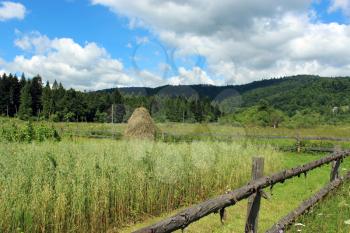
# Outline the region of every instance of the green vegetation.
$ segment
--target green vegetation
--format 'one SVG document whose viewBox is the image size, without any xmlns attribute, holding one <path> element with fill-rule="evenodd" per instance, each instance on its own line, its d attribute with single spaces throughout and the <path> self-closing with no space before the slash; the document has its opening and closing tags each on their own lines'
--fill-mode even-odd
<svg viewBox="0 0 350 233">
<path fill-rule="evenodd" d="M 321 126 L 313 128 L 294 129 L 282 127 L 278 128 L 231 126 L 216 123 L 204 124 L 174 123 L 157 124 L 161 130 L 189 139 L 189 143 L 173 140 L 166 140 L 160 135 L 159 141 L 154 142 L 140 141 L 84 139 L 76 136 L 121 136 L 125 128 L 126 124 L 39 122 L 29 122 L 11 118 L 0 118 L 0 204 L 0 232 L 107 232 L 114 232 L 126 226 L 122 232 L 128 232 L 161 219 L 157 216 L 164 217 L 192 204 L 197 203 L 245 184 L 250 178 L 252 156 L 260 155 L 265 157 L 265 174 L 302 164 L 320 158 L 324 154 L 304 154 L 277 152 L 274 147 L 294 145 L 295 140 L 283 139 L 247 139 L 231 137 L 229 135 L 262 135 L 350 137 L 349 126 Z M 326 166 L 309 173 L 307 178 L 295 178 L 273 188 L 271 201 L 263 200 L 260 216 L 259 227 L 261 231 L 265 230 L 328 182 L 330 167 Z M 246 202 L 242 201 L 235 206 L 228 208 L 228 219 L 223 227 L 219 221 L 217 215 L 208 216 L 190 226 L 188 232 L 194 233 L 205 232 L 240 232 L 244 227 L 246 212 Z M 344 148 L 350 146 L 348 142 L 314 141 L 304 141 L 304 146 L 317 146 L 332 147 L 336 144 L 341 144 Z M 324 226 L 329 225 L 337 226 L 339 219 L 347 219 L 348 213 L 345 207 L 344 211 L 339 211 L 338 215 L 324 222 Z M 321 220 L 306 216 L 300 222 L 307 223 L 311 229 L 317 229 L 317 222 Z M 350 169 L 350 162 L 347 158 L 341 168 Z M 63 139 L 59 142 L 54 136 L 55 131 Z M 348 196 L 342 196 L 335 201 L 339 203 Z M 348 230 L 344 224 L 341 229 Z M 322 209 L 321 213 L 327 213 Z"/>
<path fill-rule="evenodd" d="M 52 86 L 47 82 L 44 88 L 42 83 L 42 79 L 39 75 L 27 80 L 23 74 L 20 82 L 16 75 L 8 74 L 3 74 L 0 78 L 0 116 L 18 117 L 24 120 L 32 119 L 39 120 L 47 120 L 55 122 L 112 122 L 117 123 L 126 122 L 135 108 L 142 106 L 146 107 L 157 121 L 190 122 L 216 121 L 220 114 L 218 107 L 212 104 L 210 99 L 206 98 L 200 98 L 194 95 L 184 96 L 182 92 L 177 96 L 169 95 L 165 92 L 163 96 L 120 95 L 118 88 L 110 92 L 105 91 L 93 92 L 82 92 L 72 89 L 66 90 L 63 86 L 55 81 Z"/>
<path fill-rule="evenodd" d="M 279 154 L 269 146 L 257 147 L 249 143 L 200 142 L 171 144 L 142 141 L 120 141 L 81 139 L 63 140 L 57 143 L 49 142 L 25 144 L 0 143 L 0 228 L 0 232 L 13 232 L 17 231 L 30 232 L 104 232 L 108 229 L 119 228 L 124 224 L 140 220 L 148 215 L 157 215 L 207 198 L 237 187 L 246 182 L 250 176 L 251 157 L 257 155 L 265 156 L 266 162 L 266 171 L 270 173 L 281 168 L 279 161 Z"/>
<path fill-rule="evenodd" d="M 259 232 L 264 232 L 268 229 L 278 220 L 294 209 L 304 200 L 308 198 L 324 186 L 329 180 L 330 166 L 325 166 L 308 173 L 306 178 L 303 176 L 286 181 L 285 183 L 274 186 L 271 191 L 269 187 L 264 191 L 268 194 L 272 194 L 270 200 L 262 199 L 261 207 L 259 215 Z M 242 232 L 245 225 L 247 210 L 247 203 L 245 199 L 232 207 L 227 208 L 227 219 L 224 225 L 220 224 L 219 216 L 215 214 L 210 215 L 192 224 L 187 228 L 187 232 L 192 233 L 221 233 Z M 303 153 L 301 154 L 295 153 L 282 153 L 279 158 L 282 163 L 282 168 L 291 168 L 321 158 L 325 154 L 319 155 Z M 150 225 L 174 214 L 180 210 L 165 214 L 159 217 L 149 219 L 139 224 L 128 227 L 120 232 L 125 233 Z M 310 220 L 315 227 L 322 220 L 322 225 L 333 224 L 333 228 L 338 227 L 337 222 L 324 218 L 314 221 L 311 218 Z M 348 159 L 341 165 L 343 174 L 345 169 L 350 170 L 350 160 Z M 338 219 L 347 219 L 350 217 L 345 210 L 339 212 Z M 320 230 L 314 231 L 303 230 L 302 232 L 329 232 Z M 348 196 L 345 196 L 339 200 L 347 199 L 346 203 L 348 203 Z M 332 207 L 337 212 L 337 204 Z M 176 231 L 180 233 L 182 231 Z"/>
<path fill-rule="evenodd" d="M 333 125 L 350 123 L 350 77 L 330 78 L 304 75 L 259 81 L 239 86 L 216 86 L 202 85 L 180 86 L 166 86 L 155 88 L 125 88 L 104 90 L 95 92 L 82 92 L 71 89 L 67 90 L 55 81 L 52 86 L 47 82 L 44 88 L 41 76 L 37 76 L 27 80 L 23 74 L 20 81 L 15 75 L 5 74 L 0 79 L 0 115 L 13 117 L 17 116 L 22 119 L 48 120 L 55 122 L 111 122 L 112 120 L 116 123 L 126 122 L 135 108 L 142 106 L 147 108 L 156 122 L 180 122 L 184 123 L 207 122 L 218 122 L 225 124 L 251 126 L 301 128 L 314 127 L 327 124 Z"/>
<path fill-rule="evenodd" d="M 296 222 L 303 224 L 303 226 L 292 226 L 289 232 L 296 232 L 296 230 L 301 229 L 301 232 L 316 232 L 339 233 L 346 233 L 350 232 L 350 183 L 345 183 L 339 190 L 332 193 L 324 200 L 316 206 L 307 214 L 299 218 Z"/>
<path fill-rule="evenodd" d="M 25 142 L 29 143 L 35 141 L 41 142 L 47 140 L 61 141 L 61 138 L 56 129 L 52 126 L 50 127 L 42 123 L 34 125 L 30 122 L 18 124 L 14 121 L 8 121 L 0 120 L 1 125 L 0 128 L 0 142 Z"/>
</svg>

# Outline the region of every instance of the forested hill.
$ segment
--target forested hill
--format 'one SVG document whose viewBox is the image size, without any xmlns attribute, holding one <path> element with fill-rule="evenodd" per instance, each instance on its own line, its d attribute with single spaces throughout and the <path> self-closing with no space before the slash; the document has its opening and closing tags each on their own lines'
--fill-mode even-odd
<svg viewBox="0 0 350 233">
<path fill-rule="evenodd" d="M 123 88 L 119 88 L 120 93 L 126 95 L 141 95 L 145 96 L 164 95 L 172 96 L 183 95 L 188 96 L 193 95 L 197 95 L 202 98 L 206 97 L 214 101 L 225 89 L 233 90 L 242 97 L 242 107 L 247 107 L 257 105 L 260 100 L 265 99 L 269 104 L 290 114 L 292 114 L 297 110 L 308 108 L 316 109 L 321 111 L 326 108 L 338 106 L 350 105 L 350 77 L 333 77 L 335 78 L 304 75 L 299 75 L 275 79 L 270 79 L 258 81 L 243 85 L 218 86 L 206 85 L 193 85 L 165 86 L 154 88 L 133 87 Z M 113 92 L 114 89 L 109 89 L 102 92 Z"/>
<path fill-rule="evenodd" d="M 65 89 L 63 84 L 55 82 L 51 85 L 48 81 L 45 86 L 40 75 L 27 79 L 24 75 L 19 79 L 16 75 L 4 74 L 0 78 L 0 116 L 19 117 L 23 119 L 42 119 L 56 121 L 71 121 L 126 122 L 135 108 L 142 106 L 146 107 L 157 122 L 215 122 L 219 121 L 226 122 L 236 122 L 266 126 L 276 126 L 282 122 L 291 126 L 302 127 L 317 124 L 343 122 L 350 122 L 350 77 L 340 77 L 332 78 L 303 75 L 257 81 L 245 85 L 227 86 L 197 85 L 164 86 L 155 88 L 134 87 L 103 90 L 91 92 L 83 92 L 72 89 Z"/>
<path fill-rule="evenodd" d="M 294 111 L 308 109 L 322 113 L 326 111 L 328 112 L 335 107 L 350 106 L 350 77 L 343 77 L 331 78 L 312 76 L 295 76 L 297 77 L 292 77 L 281 79 L 282 81 L 277 84 L 269 85 L 251 90 L 243 93 L 243 106 L 250 106 L 255 105 L 262 99 L 266 100 L 270 105 L 291 115 L 296 112 Z"/>
<path fill-rule="evenodd" d="M 212 100 L 216 98 L 220 93 L 227 89 L 233 89 L 240 93 L 244 93 L 254 89 L 276 85 L 289 79 L 300 77 L 298 76 L 295 77 L 290 77 L 275 79 L 277 78 L 263 80 L 259 81 L 255 81 L 248 84 L 240 85 L 234 85 L 218 86 L 202 84 L 192 85 L 179 85 L 175 86 L 167 85 L 154 88 L 144 87 L 124 87 L 118 89 L 121 94 L 128 95 L 132 95 L 153 96 L 158 94 L 171 95 L 191 95 L 195 93 L 202 98 L 207 97 Z M 115 88 L 101 90 L 101 92 L 107 92 L 112 93 Z M 315 77 L 313 76 L 304 76 L 307 77 Z"/>
</svg>

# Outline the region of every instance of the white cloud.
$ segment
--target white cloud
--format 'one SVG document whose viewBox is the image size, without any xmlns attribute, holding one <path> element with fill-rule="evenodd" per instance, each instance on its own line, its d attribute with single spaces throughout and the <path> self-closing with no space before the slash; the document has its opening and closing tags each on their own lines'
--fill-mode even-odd
<svg viewBox="0 0 350 233">
<path fill-rule="evenodd" d="M 0 21 L 4 21 L 14 19 L 24 19 L 26 13 L 26 9 L 25 6 L 20 3 L 13 2 L 9 1 L 4 1 L 0 2 Z"/>
<path fill-rule="evenodd" d="M 20 37 L 16 39 L 14 43 L 15 45 L 16 46 L 24 51 L 29 52 L 35 53 L 42 54 L 46 52 L 51 49 L 51 40 L 45 35 L 41 35 L 39 32 L 35 31 L 28 34 L 24 34 L 18 30 L 14 32 Z"/>
<path fill-rule="evenodd" d="M 147 37 L 136 37 L 136 42 L 138 45 L 143 44 L 147 44 L 149 42 L 149 38 Z"/>
<path fill-rule="evenodd" d="M 214 85 L 216 83 L 208 75 L 205 71 L 198 67 L 193 67 L 192 69 L 188 70 L 183 67 L 179 67 L 177 70 L 178 75 L 175 75 L 168 78 L 163 77 L 150 72 L 146 70 L 136 72 L 135 77 L 138 77 L 138 82 L 132 85 L 135 86 L 149 86 L 153 87 L 166 85 L 170 84 L 171 85 L 181 85 L 204 84 L 210 84 Z"/>
<path fill-rule="evenodd" d="M 94 90 L 116 86 L 127 86 L 136 83 L 138 80 L 126 74 L 123 65 L 119 60 L 111 58 L 107 51 L 103 48 L 92 42 L 81 45 L 68 38 L 59 38 L 49 39 L 48 37 L 37 32 L 35 32 L 25 35 L 15 41 L 16 46 L 26 51 L 34 54 L 26 58 L 24 55 L 16 56 L 12 62 L 2 62 L 0 65 L 5 70 L 9 72 L 23 72 L 30 77 L 39 74 L 43 76 L 44 80 L 48 80 L 52 83 L 55 79 L 68 87 L 80 89 Z"/>
<path fill-rule="evenodd" d="M 328 12 L 332 13 L 333 12 L 338 11 L 336 10 L 341 10 L 345 15 L 350 16 L 350 1 L 348 0 L 331 0 L 330 6 L 328 10 Z"/>
<path fill-rule="evenodd" d="M 0 59 L 0 71 L 10 73 L 20 73 L 24 72 L 29 78 L 39 74 L 43 77 L 44 81 L 48 80 L 52 83 L 55 80 L 62 83 L 68 88 L 72 87 L 81 90 L 96 90 L 120 86 L 150 86 L 152 87 L 169 84 L 187 84 L 208 83 L 212 84 L 213 82 L 204 71 L 197 67 L 190 70 L 182 68 L 178 69 L 179 76 L 170 77 L 168 81 L 162 77 L 145 70 L 125 70 L 124 66 L 121 61 L 111 58 L 110 54 L 103 48 L 92 42 L 88 43 L 82 46 L 70 38 L 57 38 L 51 39 L 37 32 L 33 32 L 24 34 L 17 30 L 16 33 L 19 37 L 14 41 L 16 46 L 29 54 L 29 57 L 22 55 L 17 56 L 10 62 Z"/>
<path fill-rule="evenodd" d="M 335 23 L 324 23 L 317 21 L 317 15 L 310 8 L 311 0 L 297 0 L 291 1 L 269 0 L 262 1 L 250 0 L 222 0 L 218 1 L 202 0 L 140 0 L 136 1 L 114 0 L 90 0 L 94 4 L 103 5 L 119 15 L 128 17 L 130 28 L 145 27 L 160 40 L 166 53 L 177 47 L 175 54 L 168 54 L 170 59 L 176 60 L 188 55 L 206 58 L 205 68 L 199 64 L 194 64 L 192 68 L 176 67 L 176 61 L 160 65 L 159 69 L 169 72 L 166 74 L 179 73 L 171 77 L 162 77 L 146 70 L 126 70 L 120 60 L 112 58 L 104 48 L 92 42 L 81 45 L 68 38 L 50 38 L 37 32 L 27 34 L 17 33 L 19 37 L 15 42 L 16 46 L 31 56 L 18 56 L 11 62 L 0 62 L 0 68 L 11 71 L 25 72 L 31 75 L 40 74 L 51 81 L 56 78 L 67 86 L 82 89 L 93 89 L 108 88 L 112 86 L 157 86 L 167 84 L 195 84 L 199 83 L 218 84 L 240 84 L 263 78 L 300 74 L 315 74 L 331 76 L 350 75 L 350 25 Z M 329 11 L 341 10 L 346 12 L 349 7 L 349 1 L 333 0 Z M 134 46 L 151 43 L 153 35 L 147 37 L 138 37 Z M 127 47 L 134 47 L 131 43 Z M 135 56 L 134 60 L 140 59 Z"/>
<path fill-rule="evenodd" d="M 169 84 L 174 85 L 180 85 L 203 84 L 210 84 L 214 85 L 215 82 L 209 77 L 205 71 L 198 67 L 193 67 L 192 70 L 186 70 L 185 68 L 181 67 L 178 69 L 179 74 L 178 76 L 174 76 L 169 79 Z"/>
<path fill-rule="evenodd" d="M 167 28 L 178 33 L 183 33 L 192 32 L 196 34 L 211 34 L 214 32 L 221 31 L 228 27 L 232 28 L 232 26 L 242 28 L 252 23 L 254 18 L 269 17 L 272 15 L 278 15 L 286 11 L 297 11 L 308 6 L 311 0 L 295 0 L 291 1 L 269 0 L 260 1 L 252 0 L 222 0 L 218 1 L 202 0 L 170 0 L 166 1 L 160 0 L 142 0 L 136 1 L 114 0 L 91 0 L 92 4 L 98 4 L 106 6 L 118 14 L 129 17 L 131 22 L 139 21 L 143 25 L 147 25 L 158 30 Z"/>
<path fill-rule="evenodd" d="M 238 0 L 223 0 L 219 1 L 203 0 L 170 0 L 166 1 L 158 0 L 141 0 L 133 2 L 122 0 L 91 0 L 93 4 L 99 4 L 105 6 L 119 15 L 127 17 L 136 25 L 148 28 L 153 33 L 157 35 L 164 44 L 178 49 L 177 54 L 188 55 L 198 54 L 205 57 L 207 61 L 206 76 L 218 84 L 240 84 L 263 78 L 275 77 L 298 74 L 341 75 L 349 75 L 350 57 L 350 26 L 337 23 L 324 23 L 318 22 L 314 11 L 310 9 L 311 0 L 282 1 L 276 0 L 257 1 L 253 0 L 242 1 Z M 333 9 L 341 9 L 346 12 L 350 4 L 348 0 L 333 0 Z M 191 77 L 188 81 L 180 76 L 172 79 L 174 83 L 191 83 Z"/>
</svg>

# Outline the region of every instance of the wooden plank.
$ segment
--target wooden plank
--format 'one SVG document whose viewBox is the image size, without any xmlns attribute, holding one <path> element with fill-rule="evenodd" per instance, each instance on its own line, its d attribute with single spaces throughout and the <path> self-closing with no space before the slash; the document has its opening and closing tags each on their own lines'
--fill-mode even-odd
<svg viewBox="0 0 350 233">
<path fill-rule="evenodd" d="M 260 208 L 261 196 L 261 192 L 259 191 L 254 194 L 253 194 L 248 198 L 247 219 L 245 227 L 245 232 L 248 233 L 257 233 L 258 225 L 258 216 Z M 264 165 L 264 158 L 258 157 L 254 157 L 252 163 L 252 180 L 255 180 L 259 178 L 263 177 Z"/>
<path fill-rule="evenodd" d="M 220 209 L 233 205 L 239 201 L 248 197 L 252 194 L 267 187 L 272 186 L 277 183 L 283 182 L 288 179 L 295 177 L 322 166 L 336 160 L 345 158 L 350 155 L 350 151 L 335 152 L 321 159 L 290 169 L 285 170 L 274 174 L 270 176 L 263 177 L 251 182 L 247 185 L 225 194 L 188 208 L 169 218 L 163 220 L 151 226 L 146 227 L 136 231 L 136 233 L 166 233 L 185 228 L 190 224 L 210 214 L 219 212 Z"/>
<path fill-rule="evenodd" d="M 345 181 L 346 181 L 350 180 L 350 172 L 349 172 L 342 178 L 337 179 L 331 182 L 310 198 L 301 203 L 298 208 L 297 208 L 284 217 L 280 220 L 268 230 L 267 229 L 266 233 L 277 233 L 284 232 L 285 229 L 295 221 L 295 220 L 318 202 L 324 198 L 327 194 L 338 187 Z"/>
</svg>

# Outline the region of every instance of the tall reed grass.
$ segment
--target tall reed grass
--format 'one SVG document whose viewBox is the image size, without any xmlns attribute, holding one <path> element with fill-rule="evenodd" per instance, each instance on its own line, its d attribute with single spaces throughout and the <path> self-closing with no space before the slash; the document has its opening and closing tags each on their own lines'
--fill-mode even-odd
<svg viewBox="0 0 350 233">
<path fill-rule="evenodd" d="M 0 143 L 0 232 L 105 232 L 111 229 L 117 229 L 126 224 L 138 221 L 150 215 L 155 215 L 203 200 L 246 183 L 250 179 L 251 165 L 251 157 L 259 155 L 265 157 L 265 171 L 270 172 L 280 169 L 278 153 L 268 146 L 257 146 L 247 143 L 201 142 L 169 144 L 160 142 L 134 141 L 86 140 L 71 140 L 65 139 L 60 142 L 48 142 L 26 144 Z"/>
</svg>

